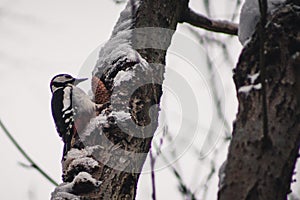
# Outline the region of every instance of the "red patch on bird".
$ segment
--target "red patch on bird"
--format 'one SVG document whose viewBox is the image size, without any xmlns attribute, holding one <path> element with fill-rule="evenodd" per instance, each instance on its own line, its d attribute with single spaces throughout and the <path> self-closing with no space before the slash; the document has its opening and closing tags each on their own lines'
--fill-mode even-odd
<svg viewBox="0 0 300 200">
<path fill-rule="evenodd" d="M 95 103 L 99 104 L 103 104 L 109 102 L 110 98 L 110 93 L 107 89 L 104 84 L 98 77 L 94 76 L 92 78 L 92 90 L 94 95 L 94 99 Z"/>
</svg>

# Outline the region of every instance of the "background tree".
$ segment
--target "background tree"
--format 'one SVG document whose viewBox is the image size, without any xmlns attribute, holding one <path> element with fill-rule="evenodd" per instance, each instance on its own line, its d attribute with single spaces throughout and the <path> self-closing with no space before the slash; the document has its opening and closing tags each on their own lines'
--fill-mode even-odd
<svg viewBox="0 0 300 200">
<path fill-rule="evenodd" d="M 291 180 L 298 152 L 299 142 L 299 125 L 298 121 L 299 111 L 297 96 L 296 72 L 295 70 L 299 60 L 297 46 L 292 49 L 288 48 L 292 43 L 298 43 L 296 36 L 298 32 L 296 26 L 290 27 L 285 35 L 282 29 L 287 24 L 298 24 L 299 19 L 295 13 L 289 14 L 286 9 L 277 12 L 279 13 L 274 20 L 278 20 L 279 27 L 275 26 L 267 29 L 269 44 L 264 50 L 271 53 L 258 58 L 254 53 L 259 49 L 256 38 L 245 48 L 236 71 L 235 78 L 240 104 L 239 111 L 235 127 L 233 140 L 230 146 L 229 157 L 225 170 L 225 180 L 219 193 L 219 199 L 265 199 L 286 198 Z M 129 1 L 127 8 L 123 11 L 110 40 L 102 49 L 94 75 L 101 79 L 109 90 L 117 89 L 112 87 L 118 74 L 122 71 L 129 74 L 132 69 L 139 76 L 131 77 L 131 81 L 136 85 L 143 76 L 151 76 L 151 80 L 157 80 L 141 87 L 131 96 L 129 112 L 137 125 L 144 126 L 150 123 L 154 124 L 149 131 L 152 136 L 157 126 L 158 109 L 153 112 L 150 120 L 148 114 L 150 106 L 158 103 L 161 95 L 161 84 L 163 78 L 166 51 L 149 47 L 150 43 L 169 46 L 172 34 L 158 34 L 161 32 L 154 32 L 146 35 L 131 31 L 129 35 L 119 34 L 130 29 L 153 27 L 161 27 L 175 30 L 177 23 L 185 21 L 202 25 L 207 29 L 227 33 L 236 34 L 236 26 L 228 22 L 215 22 L 195 13 L 188 8 L 188 1 L 169 2 L 165 1 L 144 1 L 138 2 Z M 68 192 L 89 198 L 120 199 L 134 199 L 139 175 L 146 157 L 137 157 L 115 151 L 116 147 L 134 152 L 148 152 L 151 144 L 151 137 L 146 139 L 126 135 L 108 119 L 103 126 L 108 128 L 102 132 L 114 144 L 110 146 L 102 142 L 103 150 L 96 151 L 99 157 L 105 157 L 106 163 L 101 163 L 96 167 L 80 165 L 83 171 L 90 172 L 81 180 L 82 170 L 73 170 L 81 168 L 72 164 L 74 157 L 64 163 L 65 181 L 71 182 L 68 186 Z M 263 90 L 252 85 L 257 91 L 246 91 L 246 95 L 242 88 L 251 74 L 260 72 L 252 66 L 258 66 L 262 58 L 267 59 L 269 55 L 281 58 L 277 62 L 273 59 L 265 78 L 261 74 L 258 80 L 263 81 L 272 78 L 273 84 L 270 79 L 267 83 L 268 117 L 271 131 L 264 135 L 262 121 L 263 109 L 248 109 L 252 108 L 262 108 L 261 97 Z M 112 109 L 118 108 L 115 112 L 126 112 L 126 105 L 121 95 L 117 93 L 115 102 Z M 127 54 L 113 50 L 110 43 L 121 46 L 130 44 Z M 140 71 L 144 64 L 139 56 L 143 58 L 149 63 L 156 63 L 160 65 L 151 69 Z M 138 55 L 130 58 L 130 48 L 138 46 L 140 42 L 144 48 L 137 50 Z M 121 91 L 126 94 L 130 93 L 131 88 L 122 87 Z M 271 37 L 280 33 L 281 37 L 278 44 L 272 41 L 279 38 Z M 148 132 L 142 131 L 134 134 L 144 135 Z M 120 116 L 116 115 L 114 120 L 120 121 Z M 282 123 L 282 120 L 286 120 L 293 123 Z M 102 136 L 95 141 L 99 142 L 103 140 Z M 102 184 L 96 184 L 96 180 L 101 180 Z M 249 85 L 254 84 L 255 80 L 251 80 Z M 190 193 L 190 198 L 195 199 L 194 195 Z M 120 169 L 115 169 L 118 165 L 122 165 Z M 296 23 L 286 23 L 291 21 L 292 19 Z M 260 43 L 265 41 L 260 37 Z M 290 141 L 291 145 L 284 146 Z M 283 72 L 287 77 L 281 76 Z M 132 15 L 128 20 L 128 14 Z M 137 170 L 135 174 L 131 172 Z"/>
<path fill-rule="evenodd" d="M 93 31 L 87 26 L 88 22 L 94 23 L 99 23 L 99 19 L 95 22 L 90 18 L 85 16 L 93 16 L 95 6 L 91 7 L 80 4 L 80 11 L 73 15 L 72 13 L 79 4 L 72 2 L 63 13 L 68 15 L 62 15 L 60 11 L 57 7 L 53 8 L 54 2 L 47 4 L 47 9 L 43 9 L 38 3 L 34 3 L 34 8 L 40 8 L 33 11 L 28 8 L 30 4 L 28 1 L 24 9 L 18 10 L 17 2 L 11 2 L 8 4 L 3 2 L 0 6 L 6 9 L 1 9 L 1 19 L 0 26 L 2 31 L 1 34 L 6 37 L 1 38 L 2 44 L 0 48 L 1 64 L 5 68 L 0 68 L 1 72 L 1 85 L 5 85 L 8 81 L 12 87 L 24 85 L 24 89 L 18 93 L 18 100 L 21 94 L 23 98 L 22 104 L 18 101 L 15 102 L 15 96 L 10 95 L 14 91 L 8 87 L 2 88 L 5 95 L 2 99 L 4 106 L 7 102 L 19 111 L 14 114 L 14 109 L 10 109 L 6 111 L 9 106 L 3 107 L 1 114 L 3 121 L 7 124 L 9 128 L 16 137 L 18 141 L 22 141 L 22 146 L 31 151 L 36 161 L 40 162 L 42 167 L 53 174 L 53 165 L 62 157 L 57 153 L 62 153 L 58 148 L 57 138 L 53 133 L 55 132 L 53 124 L 49 123 L 49 119 L 41 113 L 36 112 L 46 109 L 37 109 L 42 102 L 46 104 L 40 108 L 46 108 L 49 102 L 41 97 L 37 98 L 36 94 L 45 94 L 42 96 L 48 96 L 48 87 L 49 81 L 53 75 L 62 71 L 75 74 L 77 69 L 75 66 L 79 66 L 85 56 L 90 50 L 91 46 L 95 45 L 95 42 L 91 42 L 94 35 L 97 35 L 97 41 L 103 37 L 99 38 L 99 34 L 97 27 L 94 27 Z M 152 147 L 152 160 L 155 168 L 160 158 L 168 160 L 166 161 L 173 164 L 168 167 L 171 173 L 166 178 L 174 180 L 168 183 L 168 188 L 165 188 L 163 177 L 159 171 L 154 174 L 156 179 L 156 194 L 160 200 L 162 192 L 167 193 L 174 196 L 176 191 L 172 190 L 175 180 L 184 199 L 192 197 L 198 199 L 205 199 L 207 195 L 212 196 L 216 195 L 216 173 L 221 163 L 224 159 L 224 155 L 228 140 L 231 136 L 231 123 L 232 117 L 225 112 L 224 107 L 228 108 L 228 103 L 225 104 L 225 100 L 222 96 L 218 83 L 220 80 L 216 75 L 216 69 L 221 73 L 223 81 L 225 76 L 225 83 L 226 93 L 229 93 L 228 89 L 232 88 L 231 77 L 230 68 L 234 67 L 235 58 L 239 53 L 239 47 L 235 46 L 236 37 L 231 37 L 225 34 L 215 33 L 201 29 L 197 29 L 184 25 L 179 25 L 175 34 L 182 31 L 186 33 L 190 32 L 189 37 L 193 38 L 199 42 L 207 51 L 207 58 L 200 57 L 197 59 L 201 59 L 205 62 L 201 64 L 201 68 L 207 70 L 210 81 L 208 81 L 213 101 L 212 106 L 218 108 L 216 111 L 218 118 L 217 122 L 225 123 L 224 129 L 216 130 L 217 123 L 214 123 L 209 130 L 204 129 L 200 129 L 199 134 L 203 132 L 208 132 L 209 134 L 205 141 L 206 147 L 202 148 L 194 143 L 189 150 L 193 156 L 188 157 L 188 159 L 181 157 L 180 162 L 172 163 L 169 159 L 178 156 L 176 149 L 168 154 L 164 150 L 164 146 L 172 142 L 172 126 L 176 124 L 169 124 L 169 128 L 164 129 L 163 134 L 157 138 L 161 134 L 156 134 Z M 190 7 L 197 9 L 207 17 L 197 14 L 193 11 L 185 15 L 180 21 L 189 21 L 189 23 L 211 30 L 216 30 L 216 27 L 212 26 L 217 24 L 227 26 L 231 24 L 209 19 L 218 18 L 225 18 L 231 21 L 235 20 L 238 13 L 240 1 L 226 2 L 226 9 L 228 13 L 224 12 L 224 8 L 220 5 L 222 1 L 207 1 L 203 0 L 201 6 L 196 6 L 199 1 L 190 1 Z M 4 198 L 9 188 L 6 187 L 14 180 L 13 189 L 19 188 L 18 194 L 22 196 L 22 188 L 17 186 L 28 179 L 28 175 L 35 174 L 31 171 L 17 170 L 11 174 L 10 179 L 6 179 L 3 185 L 5 191 Z M 101 148 L 99 145 L 100 149 L 94 148 L 86 148 L 85 151 L 77 151 L 73 148 L 73 161 L 86 161 L 86 163 L 95 163 L 94 154 L 106 155 L 102 153 L 100 154 Z M 77 178 L 76 191 L 86 193 L 82 188 L 92 189 L 100 183 L 94 178 L 98 175 L 92 177 L 85 173 L 81 173 Z M 21 184 L 29 189 L 28 198 L 33 199 L 43 191 L 42 186 L 47 187 L 46 184 L 36 184 L 32 189 L 32 184 Z M 148 195 L 143 182 L 147 181 L 147 176 L 141 175 L 138 192 L 143 199 Z M 6 149 L 2 152 L 10 152 L 4 155 L 9 155 L 22 162 L 22 166 L 27 166 L 25 161 L 17 157 L 18 153 L 14 157 L 14 151 L 10 150 L 4 142 L 0 150 Z M 44 130 L 38 134 L 32 130 L 32 121 L 28 122 L 28 118 L 33 119 L 38 115 L 42 122 L 34 125 L 36 130 Z M 253 85 L 250 80 L 244 73 L 239 81 L 246 77 L 246 83 L 239 86 L 248 86 L 252 88 L 260 82 L 258 77 Z M 60 186 L 61 192 L 68 191 L 70 196 L 79 195 L 68 185 L 64 189 Z M 13 167 L 10 163 L 8 157 L 3 156 L 7 167 L 2 172 L 6 174 L 9 173 L 8 168 L 13 169 Z M 80 171 L 88 171 L 82 169 L 87 166 L 81 165 L 77 170 L 73 171 L 73 175 L 69 181 Z M 229 176 L 225 176 L 226 189 L 239 183 L 229 184 L 226 181 L 230 180 Z M 220 142 L 215 141 L 216 132 L 223 134 Z M 18 171 L 22 171 L 22 180 L 14 177 Z M 14 48 L 12 55 L 10 50 L 15 42 L 18 42 L 18 48 Z M 164 6 L 160 6 L 157 13 L 160 17 L 164 16 L 159 13 L 164 10 Z M 59 20 L 59 24 L 55 19 L 60 17 L 54 17 L 53 13 L 57 13 L 57 16 L 66 16 Z M 105 19 L 101 23 L 101 29 L 108 27 Z M 62 21 L 67 21 L 66 18 L 71 18 L 63 28 L 60 26 Z M 218 144 L 210 154 L 206 148 L 213 146 Z M 33 51 L 40 46 L 43 46 L 44 51 L 38 50 L 40 53 Z M 81 181 L 87 179 L 85 187 L 80 186 Z M 91 39 L 80 40 L 77 40 L 82 36 L 87 36 Z M 24 77 L 29 77 L 25 73 L 30 73 L 30 77 L 34 77 L 36 79 L 24 79 Z M 114 118 L 118 118 L 117 110 L 112 110 L 115 111 L 112 115 Z M 37 41 L 49 41 L 49 44 L 44 42 L 39 45 Z M 51 11 L 51 18 L 47 17 L 47 11 Z M 29 40 L 31 35 L 35 35 L 34 41 Z M 92 165 L 88 165 L 91 171 L 95 170 Z M 128 85 L 129 83 L 123 80 L 121 84 Z M 108 8 L 107 2 L 101 2 L 101 6 L 105 4 Z M 76 23 L 76 28 L 72 28 L 74 20 Z M 253 90 L 248 94 L 251 96 L 253 92 L 261 92 Z M 63 10 L 64 6 L 62 2 L 59 7 Z M 15 80 L 11 82 L 11 78 L 11 72 Z M 53 136 L 53 143 L 48 136 L 49 135 Z M 225 190 L 223 187 L 224 191 L 220 190 L 220 198 Z M 135 56 L 130 57 L 134 61 L 138 54 Z M 167 67 L 166 77 L 170 74 Z M 27 113 L 25 119 L 21 113 Z M 13 120 L 10 120 L 10 115 L 14 115 Z M 11 197 L 16 196 L 16 193 L 11 193 Z M 79 48 L 74 48 L 74 44 L 81 47 Z M 174 67 L 171 61 L 168 66 Z M 18 131 L 18 127 L 22 127 L 22 131 Z M 49 153 L 41 153 L 48 149 Z M 196 169 L 193 173 L 191 165 Z M 241 175 L 243 178 L 243 170 L 240 170 Z M 292 12 L 298 12 L 295 7 Z M 259 47 L 252 44 L 254 49 Z M 36 82 L 42 83 L 37 87 Z M 234 107 L 230 106 L 231 111 L 235 109 Z M 10 22 L 10 26 L 6 26 L 7 22 Z M 45 74 L 44 67 L 48 68 Z M 44 154 L 51 155 L 45 158 Z M 155 80 L 156 84 L 162 82 Z M 33 136 L 35 141 L 42 141 L 40 142 L 33 142 Z M 107 14 L 104 18 L 107 19 L 107 16 L 112 16 Z M 30 37 L 26 32 L 31 32 Z M 148 17 L 142 17 L 145 21 Z M 62 42 L 60 36 L 65 39 Z M 35 146 L 38 150 L 32 150 Z M 166 191 L 172 191 L 173 195 Z M 31 177 L 31 183 L 33 180 L 34 177 Z M 233 191 L 231 188 L 226 191 Z M 77 28 L 82 26 L 82 30 Z M 63 33 L 68 33 L 68 37 Z M 73 38 L 74 42 L 69 42 Z M 72 47 L 72 51 L 67 49 Z M 173 52 L 171 50 L 168 57 Z M 35 106 L 31 106 L 34 101 Z M 200 89 L 199 93 L 204 92 Z M 240 96 L 245 95 L 241 92 Z M 56 180 L 60 179 L 57 175 Z M 123 119 L 129 116 L 125 115 Z M 25 132 L 27 134 L 18 134 Z M 173 34 L 172 30 L 169 35 Z M 241 91 L 246 88 L 242 87 Z M 192 172 L 193 176 L 189 177 Z M 145 190 L 146 193 L 140 192 Z M 94 5 L 92 1 L 90 5 Z M 34 16 L 30 16 L 32 12 Z M 14 33 L 9 35 L 6 33 Z M 173 40 L 171 44 L 175 44 Z M 34 189 L 39 191 L 36 193 Z M 140 63 L 145 65 L 145 62 Z M 135 62 L 130 64 L 135 65 Z M 251 70 L 250 75 L 253 75 Z M 261 98 L 258 102 L 257 103 L 261 102 Z M 124 142 L 121 146 L 124 147 Z M 98 162 L 96 166 L 98 169 Z M 240 181 L 235 179 L 233 181 Z M 88 14 L 86 11 L 88 8 Z M 29 30 L 35 30 L 32 32 Z M 54 49 L 52 46 L 56 46 Z M 237 72 L 236 76 L 239 76 Z M 94 140 L 88 140 L 91 142 Z M 34 182 L 40 182 L 40 180 Z"/>
</svg>

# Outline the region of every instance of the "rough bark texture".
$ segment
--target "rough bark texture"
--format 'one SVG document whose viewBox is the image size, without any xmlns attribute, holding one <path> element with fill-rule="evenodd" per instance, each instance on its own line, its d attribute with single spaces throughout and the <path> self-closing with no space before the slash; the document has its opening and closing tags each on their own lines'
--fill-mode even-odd
<svg viewBox="0 0 300 200">
<path fill-rule="evenodd" d="M 142 0 L 138 6 L 137 1 L 128 1 L 133 4 L 132 9 L 132 23 L 129 28 L 125 30 L 148 27 L 160 27 L 170 29 L 160 34 L 160 30 L 155 30 L 145 36 L 144 31 L 134 31 L 128 42 L 135 49 L 139 55 L 149 63 L 149 69 L 145 71 L 142 67 L 135 67 L 142 64 L 142 61 L 131 57 L 114 55 L 115 59 L 102 62 L 98 61 L 96 68 L 99 68 L 94 73 L 93 83 L 100 83 L 99 86 L 93 84 L 93 91 L 99 91 L 99 95 L 95 95 L 95 102 L 99 103 L 103 103 L 105 94 L 105 101 L 110 94 L 111 96 L 110 102 L 112 107 L 106 110 L 106 114 L 102 114 L 108 116 L 105 123 L 94 130 L 85 139 L 84 145 L 82 145 L 82 138 L 77 138 L 78 141 L 74 147 L 82 150 L 81 154 L 90 147 L 91 153 L 84 153 L 86 165 L 82 164 L 82 162 L 74 163 L 78 156 L 72 157 L 70 152 L 69 157 L 63 162 L 63 169 L 64 173 L 63 178 L 64 182 L 74 182 L 78 173 L 83 171 L 91 174 L 94 179 L 103 182 L 99 185 L 87 181 L 89 184 L 83 182 L 78 184 L 75 192 L 74 185 L 69 193 L 74 194 L 81 199 L 134 199 L 136 195 L 136 188 L 140 171 L 141 171 L 148 152 L 151 145 L 152 137 L 158 125 L 158 116 L 159 106 L 152 109 L 152 105 L 159 104 L 162 93 L 162 86 L 166 51 L 171 42 L 172 36 L 175 30 L 181 15 L 182 8 L 187 6 L 189 0 L 172 1 L 174 0 Z M 115 80 L 119 72 L 126 73 L 130 71 L 134 71 L 134 77 L 124 85 L 115 85 Z M 131 119 L 116 122 L 118 119 L 108 115 L 115 111 L 118 112 L 122 111 L 130 113 Z M 112 46 L 103 46 L 102 51 L 113 51 Z M 141 83 L 148 83 L 138 87 L 135 91 L 131 91 L 133 87 Z M 126 14 L 118 20 L 118 24 L 123 23 L 119 20 L 128 20 L 128 17 L 123 18 Z M 112 38 L 119 34 L 115 27 Z M 123 48 L 119 42 L 113 48 Z M 138 128 L 126 127 L 132 125 L 132 120 Z M 132 94 L 129 101 L 128 100 L 128 94 Z M 96 166 L 93 165 L 94 161 L 98 163 Z M 108 90 L 103 92 L 104 87 Z M 54 192 L 58 193 L 59 189 Z"/>
<path fill-rule="evenodd" d="M 292 179 L 293 172 L 298 155 L 300 140 L 300 100 L 299 96 L 300 92 L 300 25 L 300 12 L 299 8 L 290 4 L 281 8 L 269 18 L 270 22 L 266 28 L 265 54 L 266 58 L 266 87 L 269 133 L 270 144 L 265 139 L 263 134 L 262 105 L 262 90 L 253 88 L 249 93 L 241 92 L 240 88 L 246 85 L 256 85 L 261 82 L 260 77 L 258 77 L 253 84 L 248 76 L 259 72 L 259 39 L 255 33 L 252 40 L 243 50 L 235 71 L 234 79 L 238 93 L 239 106 L 237 118 L 234 125 L 233 136 L 229 149 L 224 182 L 218 193 L 218 199 L 224 200 L 235 199 L 241 200 L 276 199 L 286 199 L 289 192 Z"/>
</svg>

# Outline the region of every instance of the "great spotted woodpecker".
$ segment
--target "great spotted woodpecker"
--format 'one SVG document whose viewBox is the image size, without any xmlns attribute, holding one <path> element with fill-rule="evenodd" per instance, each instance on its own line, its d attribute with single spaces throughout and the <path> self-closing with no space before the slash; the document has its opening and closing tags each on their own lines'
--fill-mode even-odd
<svg viewBox="0 0 300 200">
<path fill-rule="evenodd" d="M 70 149 L 72 145 L 72 140 L 76 134 L 80 133 L 86 126 L 89 122 L 91 118 L 96 116 L 96 111 L 98 111 L 101 106 L 92 102 L 87 94 L 83 90 L 76 86 L 80 82 L 87 80 L 88 79 L 77 79 L 67 74 L 59 74 L 54 77 L 51 81 L 50 86 L 52 94 L 53 94 L 51 102 L 52 112 L 57 131 L 62 139 L 64 143 L 63 158 L 67 153 Z"/>
</svg>

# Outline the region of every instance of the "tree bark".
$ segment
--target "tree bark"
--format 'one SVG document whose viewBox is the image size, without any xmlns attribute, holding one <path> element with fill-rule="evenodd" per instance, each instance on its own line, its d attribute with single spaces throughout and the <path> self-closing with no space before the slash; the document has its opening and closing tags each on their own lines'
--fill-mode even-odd
<svg viewBox="0 0 300 200">
<path fill-rule="evenodd" d="M 165 68 L 165 56 L 177 24 L 180 20 L 182 9 L 187 7 L 189 0 L 145 0 L 141 1 L 129 0 L 127 7 L 121 14 L 110 39 L 100 51 L 99 58 L 93 72 L 93 92 L 100 91 L 98 95 L 94 94 L 96 103 L 102 103 L 109 99 L 110 107 L 103 112 L 90 123 L 85 133 L 76 138 L 72 149 L 68 153 L 66 160 L 62 161 L 63 169 L 63 182 L 52 194 L 52 199 L 58 199 L 62 197 L 66 199 L 134 199 L 136 195 L 136 187 L 142 167 L 150 148 L 153 135 L 158 125 L 158 118 L 159 104 L 162 93 L 162 85 Z M 126 76 L 131 78 L 125 80 Z"/>
<path fill-rule="evenodd" d="M 259 38 L 255 32 L 252 40 L 243 50 L 240 56 L 235 72 L 234 77 L 239 103 L 237 118 L 234 125 L 233 138 L 230 145 L 225 171 L 225 177 L 218 194 L 218 199 L 222 200 L 233 199 L 244 200 L 275 199 L 287 199 L 287 195 L 290 191 L 290 186 L 295 165 L 298 155 L 300 140 L 300 86 L 300 37 L 299 33 L 300 29 L 300 12 L 299 7 L 288 4 L 276 11 L 273 15 L 268 17 L 269 22 L 266 27 L 265 55 L 266 65 L 266 88 L 268 124 L 269 131 L 267 141 L 263 133 L 262 92 L 260 88 L 261 80 L 261 76 L 255 79 L 255 75 L 259 75 Z"/>
</svg>

